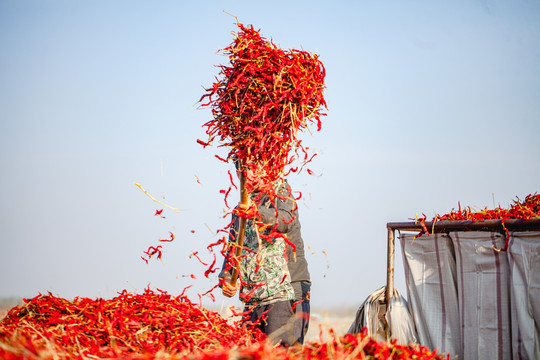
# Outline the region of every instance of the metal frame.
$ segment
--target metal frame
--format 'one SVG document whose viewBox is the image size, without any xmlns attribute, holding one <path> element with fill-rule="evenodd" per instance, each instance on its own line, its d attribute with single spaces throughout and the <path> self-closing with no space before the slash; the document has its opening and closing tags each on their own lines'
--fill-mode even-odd
<svg viewBox="0 0 540 360">
<path fill-rule="evenodd" d="M 540 230 L 540 217 L 527 220 L 517 219 L 495 220 L 473 221 L 445 221 L 425 222 L 424 225 L 431 233 L 441 233 L 451 231 L 468 231 L 472 230 L 479 231 L 491 231 L 502 232 L 505 228 L 511 231 L 521 231 Z M 391 222 L 387 223 L 388 234 L 387 253 L 387 274 L 386 299 L 387 309 L 393 293 L 394 287 L 394 268 L 395 246 L 395 230 L 410 231 L 423 231 L 423 225 L 419 221 L 415 222 Z"/>
</svg>

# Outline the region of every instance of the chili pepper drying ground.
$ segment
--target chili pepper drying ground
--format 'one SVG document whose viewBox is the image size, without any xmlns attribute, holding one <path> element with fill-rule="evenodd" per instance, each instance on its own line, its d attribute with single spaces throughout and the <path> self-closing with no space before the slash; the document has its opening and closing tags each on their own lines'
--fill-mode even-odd
<svg viewBox="0 0 540 360">
<path fill-rule="evenodd" d="M 180 359 L 184 360 L 215 359 L 344 359 L 444 359 L 422 346 L 406 346 L 376 341 L 367 337 L 365 333 L 341 337 L 335 336 L 332 341 L 321 343 L 313 342 L 293 348 L 273 347 L 261 332 L 243 329 L 236 323 L 230 325 L 216 313 L 196 307 L 184 296 L 173 297 L 163 292 L 155 293 L 147 288 L 143 294 L 130 294 L 124 291 L 112 300 L 77 298 L 72 301 L 50 295 L 40 295 L 25 301 L 25 305 L 14 307 L 0 323 L 0 359 L 93 359 L 97 358 L 122 359 Z"/>
</svg>

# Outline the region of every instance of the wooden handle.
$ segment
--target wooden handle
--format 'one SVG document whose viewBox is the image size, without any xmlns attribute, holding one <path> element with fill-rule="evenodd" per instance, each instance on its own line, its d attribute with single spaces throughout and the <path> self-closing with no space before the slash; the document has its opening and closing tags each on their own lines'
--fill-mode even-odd
<svg viewBox="0 0 540 360">
<path fill-rule="evenodd" d="M 239 222 L 239 227 L 237 235 L 237 239 L 236 258 L 238 259 L 242 252 L 242 248 L 244 240 L 244 236 L 246 224 L 246 220 L 244 217 L 240 217 Z M 243 206 L 248 204 L 248 194 L 245 185 L 246 180 L 243 171 L 240 175 L 240 202 Z M 233 286 L 235 286 L 238 278 L 238 270 L 235 266 L 229 283 Z"/>
</svg>

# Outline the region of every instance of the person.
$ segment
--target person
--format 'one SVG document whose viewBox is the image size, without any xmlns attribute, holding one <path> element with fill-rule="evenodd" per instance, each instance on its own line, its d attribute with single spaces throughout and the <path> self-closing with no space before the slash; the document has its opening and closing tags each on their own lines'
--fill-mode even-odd
<svg viewBox="0 0 540 360">
<path fill-rule="evenodd" d="M 257 208 L 257 223 L 264 224 L 262 232 L 252 217 L 246 220 L 243 249 L 240 259 L 240 300 L 244 303 L 246 315 L 243 321 L 248 321 L 268 335 L 272 342 L 288 346 L 303 343 L 309 326 L 310 302 L 309 296 L 311 284 L 307 261 L 305 255 L 297 204 L 293 197 L 291 188 L 284 178 L 274 182 L 274 191 L 278 196 L 272 199 L 268 194 L 261 193 L 255 185 L 247 205 L 239 204 L 232 214 L 229 242 L 235 242 L 238 235 L 240 212 L 249 212 L 253 207 Z M 230 285 L 231 267 L 229 255 L 224 260 L 221 272 L 219 276 L 223 295 L 227 297 L 234 297 L 239 287 Z M 230 246 L 230 251 L 236 247 Z M 239 168 L 237 172 L 240 177 Z"/>
</svg>

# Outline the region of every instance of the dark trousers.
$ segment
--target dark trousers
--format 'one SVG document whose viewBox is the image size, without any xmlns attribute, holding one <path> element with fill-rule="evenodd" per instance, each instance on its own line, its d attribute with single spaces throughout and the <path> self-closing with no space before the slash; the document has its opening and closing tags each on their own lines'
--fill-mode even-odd
<svg viewBox="0 0 540 360">
<path fill-rule="evenodd" d="M 246 311 L 251 309 L 249 314 L 242 320 L 250 323 L 267 335 L 273 344 L 281 344 L 287 346 L 291 346 L 297 344 L 303 344 L 309 326 L 310 308 L 309 296 L 310 284 L 308 283 L 302 285 L 302 301 L 300 302 L 290 300 L 281 301 L 267 305 L 263 305 L 252 307 L 246 306 Z"/>
<path fill-rule="evenodd" d="M 299 323 L 298 328 L 299 326 L 298 335 L 299 333 L 298 340 L 299 344 L 303 344 L 309 327 L 310 311 L 310 305 L 309 300 L 304 300 L 301 304 L 297 305 L 296 311 L 297 310 L 296 314 L 295 314 L 297 318 Z"/>
<path fill-rule="evenodd" d="M 285 300 L 287 301 L 280 301 L 267 305 L 261 305 L 253 307 L 247 317 L 242 320 L 249 323 L 267 335 L 273 344 L 280 344 L 288 346 L 294 345 L 297 340 L 296 332 L 297 332 L 294 315 L 292 308 L 293 301 Z M 246 310 L 251 309 L 248 306 Z"/>
<path fill-rule="evenodd" d="M 298 342 L 303 345 L 305 337 L 309 327 L 310 313 L 310 290 L 311 284 L 306 282 L 301 282 L 302 292 L 302 302 L 296 306 L 296 316 L 299 322 L 299 333 Z"/>
</svg>

